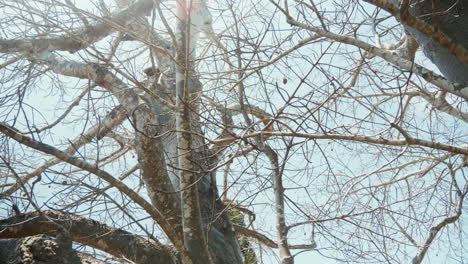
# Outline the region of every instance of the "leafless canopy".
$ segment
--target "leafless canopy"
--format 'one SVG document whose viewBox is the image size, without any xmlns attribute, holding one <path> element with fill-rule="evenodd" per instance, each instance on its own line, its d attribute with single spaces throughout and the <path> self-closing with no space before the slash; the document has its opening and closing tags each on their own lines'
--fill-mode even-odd
<svg viewBox="0 0 468 264">
<path fill-rule="evenodd" d="M 465 199 L 468 189 L 468 111 L 468 1 L 399 0 L 210 0 L 0 0 L 0 263 L 287 263 L 467 263 L 467 227 Z"/>
</svg>

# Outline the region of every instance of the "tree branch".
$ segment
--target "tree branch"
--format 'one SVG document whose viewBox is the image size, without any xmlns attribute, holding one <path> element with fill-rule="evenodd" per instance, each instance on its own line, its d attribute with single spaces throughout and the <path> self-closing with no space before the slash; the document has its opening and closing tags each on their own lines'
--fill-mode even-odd
<svg viewBox="0 0 468 264">
<path fill-rule="evenodd" d="M 20 143 L 40 151 L 54 156 L 57 158 L 77 167 L 96 175 L 109 183 L 128 196 L 139 205 L 154 219 L 155 219 L 165 232 L 169 238 L 174 244 L 178 250 L 183 250 L 183 246 L 179 237 L 171 225 L 160 211 L 149 203 L 133 190 L 121 182 L 105 171 L 98 168 L 94 165 L 90 164 L 70 155 L 47 144 L 36 141 L 19 133 L 13 128 L 0 121 L 0 132 Z"/>
<path fill-rule="evenodd" d="M 118 13 L 116 15 L 93 26 L 84 28 L 75 32 L 68 33 L 58 37 L 52 38 L 45 38 L 35 37 L 24 39 L 4 40 L 0 39 L 0 53 L 11 53 L 15 52 L 32 53 L 44 51 L 60 50 L 74 52 L 83 49 L 105 37 L 114 31 L 115 29 L 111 24 L 116 24 L 125 26 L 133 22 L 135 18 L 140 16 L 148 10 L 152 8 L 153 4 L 153 0 L 139 0 L 127 9 Z"/>
<path fill-rule="evenodd" d="M 294 137 L 298 137 L 310 139 L 323 139 L 340 140 L 360 142 L 372 144 L 395 146 L 402 146 L 411 145 L 422 146 L 434 149 L 442 150 L 456 154 L 461 154 L 468 155 L 468 145 L 463 145 L 458 147 L 441 143 L 428 141 L 423 139 L 413 138 L 402 140 L 398 140 L 378 138 L 370 137 L 366 136 L 352 135 L 330 134 L 313 134 L 294 132 L 271 132 L 265 131 L 263 132 L 254 133 L 246 135 L 241 138 L 227 138 L 215 140 L 212 140 L 212 143 L 217 144 L 228 142 L 232 142 L 238 140 L 255 137 L 262 136 Z"/>
<path fill-rule="evenodd" d="M 100 139 L 104 137 L 107 133 L 119 125 L 124 121 L 126 117 L 126 113 L 123 107 L 119 105 L 116 107 L 103 119 L 101 123 L 93 127 L 87 131 L 83 134 L 79 135 L 76 139 L 72 140 L 70 145 L 65 151 L 67 154 L 72 155 L 76 153 L 81 147 L 88 143 L 94 138 Z M 24 184 L 34 177 L 38 177 L 48 168 L 59 163 L 60 163 L 61 159 L 53 158 L 42 165 L 22 178 L 20 182 L 15 183 L 12 187 L 0 194 L 0 198 L 4 197 L 8 197 L 21 187 L 22 184 Z"/>
<path fill-rule="evenodd" d="M 236 233 L 244 235 L 249 237 L 254 238 L 261 243 L 271 248 L 278 248 L 278 243 L 277 243 L 271 239 L 264 235 L 256 231 L 243 227 L 239 225 L 233 224 Z M 289 250 L 290 249 L 314 249 L 318 246 L 315 244 L 304 244 L 300 245 L 288 245 Z"/>
<path fill-rule="evenodd" d="M 433 84 L 443 90 L 468 100 L 468 88 L 460 84 L 456 84 L 452 83 L 442 76 L 435 73 L 420 65 L 406 59 L 402 58 L 391 52 L 377 47 L 360 40 L 342 35 L 337 34 L 304 24 L 289 18 L 288 23 L 313 32 L 320 36 L 324 37 L 343 43 L 355 46 L 380 57 L 394 64 L 403 69 L 417 74 L 423 78 L 428 82 Z"/>
<path fill-rule="evenodd" d="M 412 264 L 420 264 L 423 260 L 431 244 L 437 235 L 440 230 L 449 224 L 456 222 L 460 217 L 462 213 L 463 206 L 463 202 L 465 197 L 468 192 L 468 185 L 466 185 L 463 193 L 459 197 L 458 203 L 456 204 L 455 213 L 454 215 L 447 217 L 443 219 L 437 224 L 432 226 L 427 237 L 425 241 L 421 246 L 419 251 L 412 261 Z"/>
<path fill-rule="evenodd" d="M 137 89 L 131 89 L 121 80 L 111 72 L 102 66 L 95 64 L 87 64 L 64 60 L 49 52 L 43 52 L 38 56 L 38 60 L 48 65 L 55 72 L 64 75 L 93 80 L 92 81 L 105 88 L 115 96 L 127 112 L 132 119 L 134 127 L 136 131 L 136 138 L 138 155 L 143 171 L 143 177 L 148 186 L 148 191 L 153 203 L 163 214 L 167 216 L 167 221 L 170 221 L 172 227 L 180 237 L 182 230 L 179 219 L 180 207 L 179 201 L 173 188 L 167 172 L 162 140 L 160 136 L 161 132 L 157 116 L 155 112 L 162 109 L 152 109 L 145 99 L 139 94 Z M 157 101 L 166 106 L 170 109 L 173 106 L 161 98 Z"/>
<path fill-rule="evenodd" d="M 196 38 L 196 32 L 191 34 L 191 30 L 198 30 L 190 26 L 192 22 L 190 15 L 192 11 L 185 0 L 178 0 L 176 6 L 177 23 L 176 32 L 177 43 L 176 54 L 176 104 L 177 108 L 176 123 L 176 129 L 180 131 L 177 135 L 177 148 L 180 184 L 181 192 L 183 236 L 185 245 L 190 255 L 190 259 L 184 259 L 182 263 L 214 263 L 208 250 L 208 243 L 206 243 L 205 232 L 203 228 L 201 213 L 201 207 L 198 188 L 199 174 L 195 174 L 194 155 L 194 141 L 191 132 L 194 126 L 191 121 L 191 114 L 193 105 L 191 96 L 194 91 L 194 84 L 190 82 L 191 72 L 192 67 L 190 61 L 195 52 Z"/>
<path fill-rule="evenodd" d="M 409 1 L 403 1 L 402 4 L 405 10 L 402 10 L 388 1 L 384 0 L 363 0 L 385 10 L 401 21 L 402 23 L 411 27 L 419 31 L 427 36 L 431 38 L 445 48 L 458 57 L 463 63 L 468 63 L 468 50 L 467 50 L 442 32 L 437 30 L 432 26 L 409 14 L 407 9 L 409 5 Z"/>
<path fill-rule="evenodd" d="M 52 264 L 62 263 L 73 264 L 107 264 L 90 255 L 75 251 L 69 244 L 61 243 L 60 239 L 53 239 L 45 235 L 38 235 L 15 239 L 0 239 L 0 263 L 17 264 L 31 263 Z"/>
<path fill-rule="evenodd" d="M 61 226 L 68 231 L 73 241 L 104 251 L 118 258 L 124 257 L 136 263 L 146 264 L 153 263 L 156 259 L 162 263 L 174 263 L 172 254 L 170 249 L 156 242 L 144 239 L 139 236 L 130 233 L 78 215 L 68 214 L 53 210 L 47 210 L 40 213 L 32 212 L 11 217 L 6 219 L 0 220 L 0 238 L 4 239 L 15 238 L 20 238 L 42 234 L 55 237 L 63 231 L 57 225 Z"/>
</svg>

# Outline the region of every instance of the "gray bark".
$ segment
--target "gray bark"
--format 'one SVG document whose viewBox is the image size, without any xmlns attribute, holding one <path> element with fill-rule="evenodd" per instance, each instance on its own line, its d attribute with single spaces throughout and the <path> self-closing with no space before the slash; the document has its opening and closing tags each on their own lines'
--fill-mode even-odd
<svg viewBox="0 0 468 264">
<path fill-rule="evenodd" d="M 57 211 L 49 210 L 41 213 L 33 212 L 14 216 L 6 219 L 0 220 L 0 244 L 5 245 L 0 247 L 0 263 L 9 263 L 1 261 L 3 259 L 11 259 L 12 255 L 21 256 L 22 248 L 29 247 L 33 249 L 28 251 L 32 258 L 39 258 L 49 250 L 46 247 L 52 248 L 58 255 L 71 252 L 71 240 L 86 245 L 99 249 L 119 258 L 124 257 L 136 263 L 143 264 L 153 263 L 154 259 L 158 259 L 162 263 L 174 263 L 170 248 L 165 247 L 154 241 L 144 239 L 120 229 L 114 228 L 90 219 L 72 214 L 68 214 Z M 55 245 L 61 239 L 56 239 L 51 242 L 45 240 L 52 240 L 43 235 L 59 238 L 63 236 L 65 229 L 68 234 L 70 241 L 68 248 L 64 247 L 66 243 Z M 42 234 L 41 239 L 25 240 L 19 238 L 32 237 Z M 10 254 L 6 248 L 21 247 Z M 39 242 L 44 245 L 31 247 Z M 47 263 L 69 263 L 57 261 Z M 37 247 L 41 247 L 45 253 L 41 253 L 41 249 Z M 81 263 L 79 262 L 68 262 L 71 263 Z"/>
<path fill-rule="evenodd" d="M 424 0 L 410 5 L 408 10 L 410 14 L 420 19 L 433 26 L 439 31 L 445 34 L 457 43 L 468 50 L 468 0 L 456 0 L 436 1 L 434 7 L 431 0 Z M 413 28 L 406 26 L 406 28 L 417 40 L 422 48 L 424 53 L 439 69 L 442 74 L 449 80 L 455 83 L 458 83 L 464 86 L 468 86 L 468 64 L 462 62 L 459 58 L 428 36 Z M 390 0 L 394 4 L 399 4 L 399 0 Z"/>
<path fill-rule="evenodd" d="M 46 50 L 60 50 L 72 52 L 78 51 L 100 40 L 116 30 L 116 27 L 111 24 L 113 23 L 124 27 L 135 21 L 135 19 L 139 17 L 134 14 L 141 14 L 146 12 L 152 8 L 153 4 L 153 0 L 140 0 L 127 9 L 114 15 L 110 19 L 110 23 L 106 21 L 92 26 L 83 28 L 81 31 L 74 33 L 75 37 L 71 39 L 69 34 L 64 34 L 57 37 L 49 37 L 45 38 L 41 37 L 29 38 L 30 39 L 6 40 L 0 39 L 0 53 L 26 52 L 30 53 L 34 52 L 38 52 Z"/>
<path fill-rule="evenodd" d="M 173 61 L 168 60 L 175 52 L 175 47 L 170 47 L 166 51 L 154 50 L 159 62 L 171 61 L 172 66 L 162 63 L 164 74 L 156 79 L 156 74 L 143 85 L 135 87 L 129 87 L 108 69 L 101 65 L 81 63 L 65 60 L 52 52 L 58 50 L 77 51 L 105 37 L 120 27 L 130 27 L 141 22 L 139 18 L 152 7 L 153 1 L 141 0 L 109 19 L 114 23 L 95 25 L 78 32 L 76 40 L 66 35 L 54 38 L 40 38 L 5 40 L 0 40 L 0 53 L 19 52 L 38 64 L 47 65 L 51 71 L 61 75 L 90 80 L 102 87 L 115 96 L 127 114 L 135 130 L 135 144 L 143 179 L 146 184 L 151 204 L 141 198 L 138 194 L 108 173 L 69 154 L 21 135 L 7 125 L 0 124 L 2 133 L 22 143 L 95 174 L 126 194 L 144 208 L 162 228 L 178 252 L 179 261 L 186 263 L 206 263 L 210 257 L 214 263 L 242 263 L 242 257 L 238 243 L 224 206 L 221 202 L 215 185 L 212 158 L 201 137 L 193 136 L 191 132 L 201 133 L 200 126 L 196 120 L 197 103 L 191 104 L 193 92 L 201 90 L 201 83 L 195 78 L 185 79 L 187 69 L 180 69 L 176 86 Z M 100 234 L 101 226 L 69 215 L 65 216 L 57 212 L 44 212 L 48 217 L 60 222 L 62 218 L 71 220 L 75 224 L 66 228 L 72 235 L 73 240 L 105 251 L 115 256 L 123 256 L 137 263 L 149 263 L 157 259 L 162 263 L 173 263 L 171 256 L 164 248 L 141 241 L 137 237 L 120 230 L 105 228 L 108 233 L 103 238 L 86 239 L 78 233 L 85 229 L 88 234 Z M 47 220 L 33 213 L 1 220 L 6 231 L 1 233 L 0 238 L 17 238 L 40 234 L 54 236 L 59 235 Z M 176 87 L 180 91 L 188 85 L 190 92 L 185 94 L 179 92 L 178 100 L 182 115 L 179 120 L 185 133 L 172 132 L 176 119 L 174 103 Z M 138 29 L 128 34 L 135 33 L 134 40 L 160 41 L 157 37 L 147 38 L 149 34 L 139 35 Z M 10 229 L 8 222 L 22 217 L 25 222 L 20 229 Z M 179 185 L 179 179 L 184 178 L 184 174 L 189 175 L 184 184 Z M 196 227 L 198 221 L 198 230 L 193 237 L 192 230 Z M 185 60 L 185 54 L 179 54 L 180 61 Z M 204 247 L 205 253 L 200 255 L 200 251 Z M 180 168 L 194 171 L 188 173 Z M 195 220 L 193 211 L 198 215 Z M 86 222 L 88 226 L 80 226 Z M 78 225 L 81 229 L 74 230 Z"/>
<path fill-rule="evenodd" d="M 104 264 L 104 263 L 92 257 L 75 251 L 70 247 L 59 241 L 59 240 L 50 238 L 44 235 L 39 235 L 17 239 L 0 240 L 0 263 L 17 264 L 54 264 L 58 263 L 65 264 Z"/>
</svg>

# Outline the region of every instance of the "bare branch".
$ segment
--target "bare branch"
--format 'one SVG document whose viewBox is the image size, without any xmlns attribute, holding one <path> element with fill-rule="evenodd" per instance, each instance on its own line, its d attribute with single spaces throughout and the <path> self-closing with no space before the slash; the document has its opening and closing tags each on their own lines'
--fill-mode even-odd
<svg viewBox="0 0 468 264">
<path fill-rule="evenodd" d="M 138 204 L 150 215 L 158 222 L 171 240 L 178 249 L 184 249 L 179 238 L 174 231 L 172 226 L 168 223 L 164 216 L 154 207 L 133 190 L 118 180 L 108 173 L 94 166 L 55 148 L 44 143 L 33 140 L 30 138 L 22 135 L 9 126 L 3 123 L 0 123 L 0 132 L 20 143 L 40 151 L 54 156 L 77 167 L 94 174 L 106 181 L 127 195 Z"/>
<path fill-rule="evenodd" d="M 463 146 L 458 147 L 441 143 L 428 141 L 422 139 L 412 138 L 404 140 L 388 139 L 377 138 L 364 136 L 354 135 L 330 134 L 310 134 L 294 132 L 271 132 L 266 131 L 262 132 L 254 133 L 245 135 L 240 138 L 228 138 L 215 140 L 211 141 L 215 144 L 219 144 L 227 142 L 232 142 L 237 140 L 261 136 L 267 136 L 290 137 L 297 137 L 311 139 L 321 139 L 344 140 L 349 141 L 362 142 L 372 144 L 395 146 L 401 146 L 412 145 L 428 147 L 429 148 L 447 151 L 456 154 L 461 154 L 468 155 L 468 148 L 463 145 Z"/>
<path fill-rule="evenodd" d="M 426 23 L 411 15 L 407 10 L 409 5 L 409 1 L 403 1 L 402 4 L 406 2 L 406 12 L 401 12 L 401 10 L 390 2 L 386 0 L 363 0 L 386 10 L 397 18 L 404 24 L 416 29 L 427 36 L 431 38 L 435 41 L 458 57 L 463 63 L 468 63 L 468 51 L 460 44 L 453 40 L 441 31 L 437 30 L 432 26 Z"/>
<path fill-rule="evenodd" d="M 123 122 L 126 117 L 126 112 L 121 106 L 117 106 L 103 119 L 101 123 L 93 127 L 75 139 L 71 141 L 70 145 L 65 151 L 67 154 L 72 155 L 76 153 L 81 147 L 90 142 L 94 138 L 101 139 L 108 133 Z M 0 197 L 7 197 L 13 193 L 20 188 L 21 184 L 24 184 L 34 177 L 40 177 L 40 175 L 50 167 L 57 164 L 61 162 L 61 160 L 56 158 L 50 160 L 46 162 L 42 165 L 22 178 L 20 182 L 15 183 L 14 185 L 4 192 L 0 193 Z"/>
<path fill-rule="evenodd" d="M 360 48 L 372 54 L 374 54 L 394 64 L 403 69 L 417 74 L 422 77 L 427 81 L 435 85 L 443 90 L 468 100 L 468 88 L 460 84 L 454 84 L 452 83 L 442 76 L 435 73 L 422 66 L 398 56 L 388 51 L 369 44 L 363 41 L 354 38 L 341 35 L 319 29 L 296 21 L 289 18 L 288 23 L 311 31 L 321 36 L 343 43 L 352 45 Z"/>
<path fill-rule="evenodd" d="M 131 23 L 136 17 L 140 16 L 149 9 L 151 9 L 153 2 L 152 0 L 140 0 L 134 4 L 134 5 L 110 18 L 108 22 L 106 20 L 91 27 L 87 27 L 71 34 L 75 37 L 70 37 L 70 34 L 66 34 L 55 38 L 41 38 L 35 37 L 27 39 L 1 40 L 0 38 L 0 53 L 6 53 L 19 52 L 28 54 L 37 52 L 58 50 L 75 52 L 84 48 L 102 39 L 114 31 L 115 29 L 111 24 L 113 23 L 125 26 Z"/>
<path fill-rule="evenodd" d="M 271 248 L 278 248 L 278 243 L 277 243 L 266 236 L 256 231 L 237 225 L 233 225 L 236 233 L 238 233 L 249 237 L 254 238 L 261 243 Z M 304 244 L 305 245 L 289 245 L 288 247 L 291 249 L 307 249 L 312 250 L 316 248 L 317 246 L 316 244 L 312 244 L 308 245 Z"/>
<path fill-rule="evenodd" d="M 56 226 L 59 225 L 68 231 L 73 241 L 102 250 L 117 257 L 124 257 L 136 263 L 152 263 L 156 259 L 162 263 L 174 263 L 171 250 L 155 241 L 147 240 L 139 236 L 130 233 L 84 217 L 52 210 L 47 210 L 40 214 L 35 212 L 14 216 L 6 219 L 0 220 L 0 238 L 4 239 L 19 238 L 41 234 L 55 237 L 63 231 Z"/>
<path fill-rule="evenodd" d="M 464 199 L 468 191 L 468 185 L 465 185 L 463 192 L 458 198 L 459 199 L 456 205 L 455 214 L 451 216 L 446 217 L 436 224 L 431 227 L 428 235 L 425 241 L 420 247 L 418 254 L 412 259 L 412 264 L 421 264 L 427 252 L 427 251 L 437 235 L 442 229 L 448 225 L 457 222 L 460 217 L 462 213 Z"/>
</svg>

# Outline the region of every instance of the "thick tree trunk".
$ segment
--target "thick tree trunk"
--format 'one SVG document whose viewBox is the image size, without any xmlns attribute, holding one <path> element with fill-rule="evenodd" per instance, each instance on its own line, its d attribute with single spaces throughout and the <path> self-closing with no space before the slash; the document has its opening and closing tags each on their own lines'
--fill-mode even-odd
<svg viewBox="0 0 468 264">
<path fill-rule="evenodd" d="M 33 212 L 22 214 L 0 220 L 0 240 L 5 246 L 12 245 L 13 241 L 18 245 L 31 242 L 25 241 L 21 241 L 20 238 L 42 235 L 59 238 L 54 243 L 58 241 L 66 241 L 65 237 L 69 236 L 70 244 L 62 243 L 60 245 L 66 245 L 71 248 L 71 240 L 106 252 L 118 258 L 125 258 L 140 264 L 147 264 L 154 263 L 154 259 L 158 259 L 160 263 L 169 264 L 174 263 L 173 258 L 172 250 L 152 240 L 146 240 L 139 236 L 127 232 L 84 217 L 52 210 L 40 212 Z M 63 229 L 69 233 L 64 237 Z M 0 251 L 5 252 L 4 247 L 0 246 Z M 1 240 L 3 238 L 8 238 L 14 240 Z M 65 262 L 50 262 L 53 263 L 67 263 Z M 9 263 L 3 262 L 0 259 L 0 263 Z M 19 256 L 16 252 L 15 255 Z"/>
<path fill-rule="evenodd" d="M 135 130 L 135 143 L 142 178 L 146 184 L 151 204 L 144 200 L 136 193 L 104 171 L 99 171 L 98 175 L 115 186 L 135 200 L 158 222 L 178 252 L 178 260 L 184 263 L 209 263 L 210 258 L 217 264 L 238 264 L 242 262 L 242 254 L 225 208 L 219 198 L 214 180 L 215 176 L 213 169 L 216 165 L 204 144 L 197 111 L 199 100 L 194 100 L 201 88 L 201 84 L 194 75 L 190 66 L 183 67 L 187 58 L 185 44 L 176 52 L 176 47 L 168 46 L 168 52 L 177 55 L 177 68 L 171 63 L 160 63 L 159 67 L 165 67 L 163 76 L 150 78 L 147 84 L 134 87 L 130 87 L 109 70 L 97 64 L 88 64 L 65 60 L 52 53 L 44 43 L 37 41 L 23 41 L 32 59 L 49 66 L 50 70 L 62 75 L 88 79 L 105 88 L 116 97 L 129 117 Z M 18 218 L 22 218 L 24 222 L 19 229 L 7 228 L 8 232 L 1 232 L 0 238 L 17 238 L 41 234 L 45 234 L 53 237 L 60 234 L 49 220 L 59 221 L 61 225 L 68 226 L 60 219 L 68 219 L 75 224 L 65 229 L 72 233 L 72 239 L 77 242 L 100 249 L 118 257 L 122 256 L 137 263 L 150 263 L 156 259 L 165 264 L 173 263 L 173 256 L 165 248 L 117 229 L 105 228 L 105 235 L 95 237 L 88 234 L 98 234 L 103 225 L 94 226 L 94 222 L 71 215 L 64 215 L 59 212 L 48 211 L 40 215 L 29 214 L 6 219 L 0 222 L 0 226 L 8 226 L 9 220 L 18 223 Z M 153 2 L 148 0 L 140 0 L 111 20 L 128 27 L 139 22 L 138 17 L 151 7 Z M 197 21 L 198 28 L 192 30 L 190 34 L 184 31 L 189 24 L 186 20 L 177 33 L 181 38 L 180 43 L 190 43 L 194 51 L 197 34 L 205 16 L 197 10 L 198 19 L 193 19 L 190 25 Z M 47 150 L 58 158 L 88 171 L 97 169 L 90 165 L 44 144 L 35 144 L 42 151 Z M 113 30 L 102 25 L 94 35 L 82 34 L 84 39 L 94 42 L 108 35 Z M 71 50 L 68 42 L 61 46 L 57 44 L 57 49 Z M 159 56 L 158 62 L 165 62 L 165 56 Z M 16 133 L 5 126 L 5 130 L 12 135 Z M 23 136 L 21 140 L 37 143 Z M 142 39 L 151 34 L 138 34 Z M 88 230 L 87 235 L 79 234 L 83 230 Z M 77 227 L 80 222 L 82 229 L 70 230 Z M 83 47 L 84 43 L 79 42 L 75 46 Z M 198 7 L 205 3 L 197 2 Z M 156 38 L 148 41 L 161 41 Z"/>
<path fill-rule="evenodd" d="M 468 49 L 468 0 L 453 0 L 439 1 L 433 6 L 432 1 L 426 0 L 414 5 L 410 10 L 411 13 L 422 19 L 427 23 L 433 26 L 445 34 L 457 43 Z M 435 64 L 436 64 L 443 75 L 453 82 L 459 83 L 464 85 L 468 85 L 468 64 L 461 62 L 460 59 L 436 42 L 427 36 L 416 30 L 411 30 L 411 32 L 416 38 L 422 47 L 425 55 Z"/>
<path fill-rule="evenodd" d="M 12 239 L 0 240 L 0 263 L 17 264 L 55 264 L 59 263 L 64 264 L 104 264 L 104 263 L 90 256 L 74 251 L 71 247 L 71 242 L 69 243 L 48 237 L 44 235 L 38 235 L 17 239 Z"/>
<path fill-rule="evenodd" d="M 420 19 L 433 26 L 439 31 L 445 34 L 458 44 L 468 50 L 468 0 L 450 0 L 440 1 L 424 0 L 410 5 L 408 10 L 410 14 Z M 406 26 L 405 28 L 416 38 L 423 50 L 425 55 L 437 66 L 442 74 L 450 81 L 468 86 L 468 64 L 464 63 L 456 56 L 441 45 L 429 36 L 413 28 Z M 394 4 L 399 4 L 400 0 L 389 0 Z"/>
</svg>

